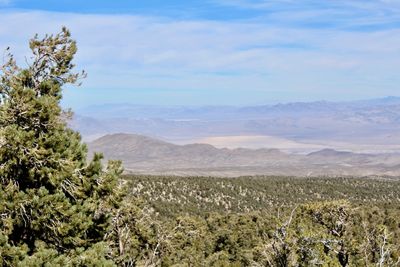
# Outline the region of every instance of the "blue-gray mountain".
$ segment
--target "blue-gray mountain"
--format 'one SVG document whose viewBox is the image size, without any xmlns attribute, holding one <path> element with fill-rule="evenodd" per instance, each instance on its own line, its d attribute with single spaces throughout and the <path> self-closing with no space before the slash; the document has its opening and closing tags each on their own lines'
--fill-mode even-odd
<svg viewBox="0 0 400 267">
<path fill-rule="evenodd" d="M 293 103 L 273 105 L 242 107 L 220 106 L 191 107 L 175 106 L 149 106 L 125 104 L 114 104 L 93 106 L 78 110 L 71 126 L 82 133 L 85 140 L 90 141 L 107 134 L 120 133 L 130 133 L 141 134 L 181 144 L 197 142 L 208 143 L 219 146 L 217 143 L 207 142 L 207 137 L 248 136 L 271 136 L 305 144 L 319 145 L 317 149 L 312 146 L 302 152 L 308 153 L 325 147 L 335 149 L 369 153 L 400 152 L 400 97 L 388 97 L 380 99 L 348 102 L 328 102 L 324 101 L 305 103 Z M 253 141 L 253 147 L 276 148 L 285 150 L 285 147 L 269 142 L 260 142 L 255 145 Z M 231 144 L 227 141 L 218 147 L 247 147 L 243 143 Z"/>
</svg>

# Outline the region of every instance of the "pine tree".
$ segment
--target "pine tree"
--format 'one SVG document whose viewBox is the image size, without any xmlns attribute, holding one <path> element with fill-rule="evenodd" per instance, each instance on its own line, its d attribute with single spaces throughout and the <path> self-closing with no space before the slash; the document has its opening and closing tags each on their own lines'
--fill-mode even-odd
<svg viewBox="0 0 400 267">
<path fill-rule="evenodd" d="M 80 80 L 86 73 L 74 73 L 72 61 L 77 50 L 76 43 L 71 38 L 68 30 L 64 27 L 58 35 L 47 35 L 42 39 L 36 36 L 30 41 L 30 48 L 33 54 L 30 64 L 25 68 L 20 68 L 12 55 L 8 54 L 6 61 L 0 71 L 0 265 L 5 266 L 39 266 L 46 263 L 52 266 L 79 265 L 107 265 L 112 263 L 106 259 L 107 246 L 102 243 L 107 232 L 110 228 L 112 210 L 118 207 L 122 197 L 121 183 L 119 179 L 122 170 L 119 162 L 110 161 L 105 169 L 101 166 L 102 155 L 96 154 L 91 161 L 87 162 L 87 147 L 81 141 L 80 135 L 67 127 L 66 121 L 70 116 L 70 112 L 64 112 L 60 106 L 63 85 L 72 84 L 79 85 Z"/>
</svg>

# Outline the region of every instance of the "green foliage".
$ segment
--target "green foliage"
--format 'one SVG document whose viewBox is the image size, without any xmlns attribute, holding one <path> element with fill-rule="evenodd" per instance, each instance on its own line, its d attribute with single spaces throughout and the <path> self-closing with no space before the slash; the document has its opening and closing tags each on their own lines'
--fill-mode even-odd
<svg viewBox="0 0 400 267">
<path fill-rule="evenodd" d="M 399 266 L 400 236 L 400 223 L 399 180 L 395 179 L 261 177 L 225 178 L 134 176 L 127 176 L 132 188 L 131 194 L 145 199 L 154 209 L 162 223 L 158 225 L 157 233 L 165 232 L 157 235 L 158 250 L 156 263 L 163 266 Z"/>
<path fill-rule="evenodd" d="M 64 28 L 59 34 L 47 36 L 41 40 L 37 36 L 29 42 L 33 55 L 32 62 L 27 69 L 19 68 L 11 55 L 1 69 L 0 92 L 0 240 L 1 265 L 6 266 L 39 266 L 46 262 L 49 266 L 79 265 L 83 266 L 96 265 L 96 260 L 105 259 L 107 247 L 102 242 L 111 225 L 112 211 L 117 208 L 121 199 L 121 187 L 118 178 L 122 172 L 120 162 L 110 162 L 105 170 L 101 163 L 102 155 L 95 155 L 91 162 L 86 162 L 87 148 L 82 142 L 79 134 L 67 128 L 66 123 L 67 113 L 63 112 L 59 105 L 62 95 L 62 87 L 66 84 L 76 84 L 84 74 L 72 73 L 73 64 L 71 62 L 76 51 L 76 44 L 70 37 L 69 31 Z"/>
<path fill-rule="evenodd" d="M 229 178 L 201 177 L 146 176 L 136 176 L 130 175 L 125 177 L 130 183 L 131 194 L 144 199 L 163 217 L 170 217 L 179 214 L 203 215 L 210 212 L 235 213 L 245 213 L 255 211 L 265 211 L 277 214 L 279 210 L 289 212 L 293 207 L 304 203 L 339 200 L 345 199 L 356 205 L 364 205 L 384 207 L 399 207 L 400 191 L 400 180 L 396 179 L 370 178 L 330 178 L 269 177 L 251 177 Z"/>
<path fill-rule="evenodd" d="M 346 201 L 330 201 L 305 204 L 300 205 L 288 213 L 279 217 L 269 214 L 257 212 L 241 214 L 220 214 L 212 213 L 203 217 L 193 216 L 180 216 L 174 219 L 165 219 L 162 228 L 169 234 L 158 238 L 159 245 L 157 265 L 164 266 L 399 266 L 399 258 L 400 244 L 399 239 L 394 239 L 395 233 L 399 233 L 399 228 L 390 231 L 386 225 L 379 226 L 365 219 L 364 214 L 371 215 L 368 210 L 356 208 Z M 365 231 L 371 231 L 368 236 Z"/>
</svg>

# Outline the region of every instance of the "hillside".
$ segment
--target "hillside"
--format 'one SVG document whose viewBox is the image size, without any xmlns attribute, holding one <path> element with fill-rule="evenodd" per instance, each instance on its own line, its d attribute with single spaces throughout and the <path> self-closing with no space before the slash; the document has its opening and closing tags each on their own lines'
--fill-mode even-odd
<svg viewBox="0 0 400 267">
<path fill-rule="evenodd" d="M 235 149 L 217 148 L 207 144 L 199 144 L 177 145 L 144 136 L 131 134 L 114 134 L 102 137 L 92 142 L 88 143 L 90 152 L 103 152 L 106 158 L 122 160 L 126 171 L 131 173 L 156 174 L 223 176 L 262 175 L 283 175 L 306 176 L 325 175 L 329 176 L 352 175 L 358 176 L 377 175 L 389 175 L 393 176 L 400 175 L 400 154 L 363 154 L 337 151 L 330 149 L 326 149 L 304 155 L 284 153 L 275 149 L 247 149 L 239 148 Z"/>
<path fill-rule="evenodd" d="M 358 153 L 391 153 L 400 151 L 400 129 L 399 125 L 400 117 L 400 97 L 388 97 L 364 101 L 342 102 L 328 102 L 324 101 L 241 107 L 227 106 L 210 106 L 196 107 L 174 106 L 150 106 L 126 104 L 115 104 L 92 106 L 79 110 L 70 125 L 81 132 L 85 140 L 92 141 L 107 134 L 124 133 L 132 133 L 158 137 L 176 144 L 206 143 L 219 147 L 236 148 L 240 147 L 253 148 L 276 148 L 286 152 L 309 153 L 319 149 L 328 148 L 339 150 L 348 150 Z"/>
<path fill-rule="evenodd" d="M 369 206 L 389 207 L 396 209 L 400 204 L 400 179 L 356 178 L 335 178 L 313 177 L 308 178 L 298 177 L 263 176 L 231 178 L 199 177 L 153 176 L 144 175 L 140 176 L 126 174 L 125 178 L 130 182 L 131 194 L 136 197 L 144 198 L 160 215 L 168 217 L 178 216 L 182 214 L 204 215 L 210 212 L 229 213 L 240 213 L 257 211 L 270 212 L 275 212 L 279 209 L 288 211 L 292 207 L 305 203 L 340 200 L 345 199 L 356 205 Z"/>
</svg>

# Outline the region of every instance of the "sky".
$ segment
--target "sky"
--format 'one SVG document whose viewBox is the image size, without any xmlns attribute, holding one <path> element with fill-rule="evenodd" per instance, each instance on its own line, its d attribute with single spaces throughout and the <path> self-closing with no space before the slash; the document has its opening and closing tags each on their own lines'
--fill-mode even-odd
<svg viewBox="0 0 400 267">
<path fill-rule="evenodd" d="M 69 28 L 78 45 L 78 51 L 75 61 L 78 70 L 83 69 L 89 72 L 81 87 L 69 87 L 64 90 L 63 106 L 77 108 L 95 104 L 112 103 L 125 103 L 163 105 L 257 105 L 285 102 L 326 100 L 331 101 L 342 101 L 390 96 L 400 96 L 400 0 L 183 0 L 67 0 L 0 0 L 0 52 L 9 46 L 22 67 L 30 59 L 28 40 L 35 34 L 57 33 L 63 25 Z"/>
</svg>

